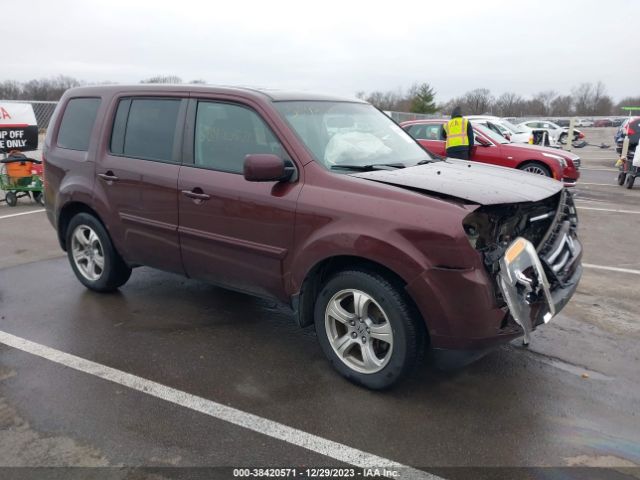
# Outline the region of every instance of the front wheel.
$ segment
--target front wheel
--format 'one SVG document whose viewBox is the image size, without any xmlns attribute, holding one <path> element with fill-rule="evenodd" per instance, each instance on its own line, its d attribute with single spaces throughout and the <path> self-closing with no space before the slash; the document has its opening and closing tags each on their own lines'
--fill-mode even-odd
<svg viewBox="0 0 640 480">
<path fill-rule="evenodd" d="M 536 162 L 528 162 L 518 167 L 518 169 L 526 172 L 544 176 L 551 177 L 551 172 L 548 167 L 543 164 Z"/>
<path fill-rule="evenodd" d="M 128 280 L 132 271 L 124 262 L 113 246 L 107 231 L 97 218 L 87 213 L 79 213 L 71 219 L 67 231 L 66 243 L 68 258 L 74 272 L 79 281 L 89 289 L 100 292 L 107 292 L 114 291 Z"/>
<path fill-rule="evenodd" d="M 42 192 L 38 191 L 34 191 L 33 193 L 32 191 L 33 198 L 35 202 L 41 205 L 44 205 L 44 197 Z"/>
<path fill-rule="evenodd" d="M 329 361 L 338 372 L 351 381 L 372 389 L 382 389 L 390 387 L 411 371 L 422 355 L 425 344 L 425 328 L 423 322 L 401 290 L 377 273 L 355 270 L 339 272 L 327 282 L 318 295 L 314 314 L 315 326 L 320 345 Z"/>
</svg>

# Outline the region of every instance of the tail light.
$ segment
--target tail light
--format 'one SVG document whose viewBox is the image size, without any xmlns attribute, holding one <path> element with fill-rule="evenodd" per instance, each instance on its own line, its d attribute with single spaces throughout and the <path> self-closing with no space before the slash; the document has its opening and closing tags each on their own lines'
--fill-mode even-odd
<svg viewBox="0 0 640 480">
<path fill-rule="evenodd" d="M 579 140 L 580 139 L 584 138 L 584 133 L 580 132 L 578 136 Z"/>
<path fill-rule="evenodd" d="M 636 133 L 634 129 L 630 126 L 632 125 L 630 123 L 626 128 L 626 134 L 627 136 L 634 135 Z"/>
</svg>

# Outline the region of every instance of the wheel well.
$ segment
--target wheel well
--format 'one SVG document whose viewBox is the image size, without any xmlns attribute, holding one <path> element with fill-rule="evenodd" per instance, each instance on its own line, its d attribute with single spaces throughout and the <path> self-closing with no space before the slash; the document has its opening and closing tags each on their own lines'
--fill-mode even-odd
<svg viewBox="0 0 640 480">
<path fill-rule="evenodd" d="M 421 315 L 414 301 L 405 289 L 406 283 L 399 275 L 384 265 L 361 257 L 344 255 L 332 257 L 319 262 L 310 270 L 304 280 L 299 294 L 294 300 L 294 308 L 299 326 L 304 327 L 313 324 L 315 300 L 324 283 L 336 273 L 341 271 L 354 269 L 379 274 L 396 287 L 404 294 L 409 305 L 414 310 L 416 315 Z"/>
<path fill-rule="evenodd" d="M 521 163 L 517 165 L 517 168 L 520 169 L 530 164 L 536 164 L 542 166 L 546 169 L 553 175 L 553 169 L 547 164 L 543 161 L 537 160 L 526 160 L 521 162 Z"/>
<path fill-rule="evenodd" d="M 63 207 L 59 215 L 57 226 L 58 226 L 58 240 L 63 250 L 66 251 L 66 233 L 69 223 L 74 216 L 79 213 L 88 213 L 95 217 L 102 223 L 102 221 L 96 212 L 87 205 L 80 202 L 70 202 Z"/>
</svg>

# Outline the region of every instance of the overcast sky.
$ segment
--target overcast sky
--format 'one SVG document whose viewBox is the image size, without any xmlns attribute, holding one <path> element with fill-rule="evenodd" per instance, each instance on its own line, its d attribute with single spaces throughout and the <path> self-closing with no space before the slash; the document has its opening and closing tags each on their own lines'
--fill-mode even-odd
<svg viewBox="0 0 640 480">
<path fill-rule="evenodd" d="M 640 16 L 640 0 L 529 1 L 455 0 L 428 1 L 388 0 L 384 2 L 240 0 L 198 2 L 190 0 L 159 1 L 5 0 L 1 1 L 3 45 L 0 80 L 15 79 L 21 81 L 60 74 L 69 75 L 88 82 L 111 81 L 130 84 L 158 74 L 179 75 L 183 80 L 202 79 L 214 84 L 235 84 L 315 91 L 351 96 L 357 91 L 384 90 L 410 86 L 414 82 L 430 82 L 437 91 L 437 99 L 441 102 L 475 87 L 487 87 L 496 95 L 510 90 L 526 96 L 549 88 L 566 94 L 577 83 L 603 81 L 616 101 L 627 95 L 640 95 L 640 38 L 637 33 Z"/>
</svg>

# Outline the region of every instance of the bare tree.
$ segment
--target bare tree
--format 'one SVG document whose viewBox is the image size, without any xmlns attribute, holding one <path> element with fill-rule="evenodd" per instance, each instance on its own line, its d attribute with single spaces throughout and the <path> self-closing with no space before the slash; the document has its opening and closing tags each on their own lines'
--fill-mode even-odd
<svg viewBox="0 0 640 480">
<path fill-rule="evenodd" d="M 0 99 L 17 99 L 21 98 L 22 92 L 22 86 L 18 81 L 7 80 L 0 83 Z"/>
<path fill-rule="evenodd" d="M 552 104 L 554 99 L 558 96 L 557 92 L 550 90 L 540 92 L 533 96 L 533 101 L 537 104 L 540 111 L 539 115 L 546 116 L 550 115 L 552 108 Z"/>
<path fill-rule="evenodd" d="M 401 111 L 408 111 L 411 105 L 411 101 L 401 88 L 395 90 L 383 91 L 375 91 L 368 93 L 361 91 L 357 92 L 356 96 L 368 102 L 382 110 Z"/>
<path fill-rule="evenodd" d="M 179 84 L 183 83 L 182 79 L 175 75 L 157 75 L 141 81 L 139 83 L 148 84 Z"/>
<path fill-rule="evenodd" d="M 60 75 L 56 77 L 30 80 L 22 85 L 22 90 L 21 99 L 29 100 L 52 101 L 59 100 L 62 95 L 67 89 L 82 85 L 77 79 L 70 77 Z"/>
<path fill-rule="evenodd" d="M 512 92 L 505 92 L 497 98 L 494 104 L 494 110 L 497 116 L 519 116 L 523 114 L 523 108 L 526 102 L 524 98 Z"/>
<path fill-rule="evenodd" d="M 554 116 L 571 116 L 573 113 L 572 106 L 573 108 L 573 99 L 571 95 L 560 95 L 553 99 L 551 103 L 551 109 L 550 114 Z"/>
<path fill-rule="evenodd" d="M 583 83 L 576 87 L 572 91 L 572 95 L 575 108 L 575 113 L 584 115 L 588 114 L 591 108 L 593 96 L 593 85 L 590 83 Z"/>
<path fill-rule="evenodd" d="M 492 113 L 492 109 L 494 98 L 491 94 L 490 90 L 485 88 L 478 88 L 463 94 L 461 106 L 465 114 L 481 114 Z"/>
<path fill-rule="evenodd" d="M 606 94 L 606 86 L 600 81 L 595 84 L 589 83 L 582 83 L 572 91 L 575 107 L 575 113 L 579 115 L 608 115 L 612 112 L 613 102 L 611 97 Z"/>
</svg>

